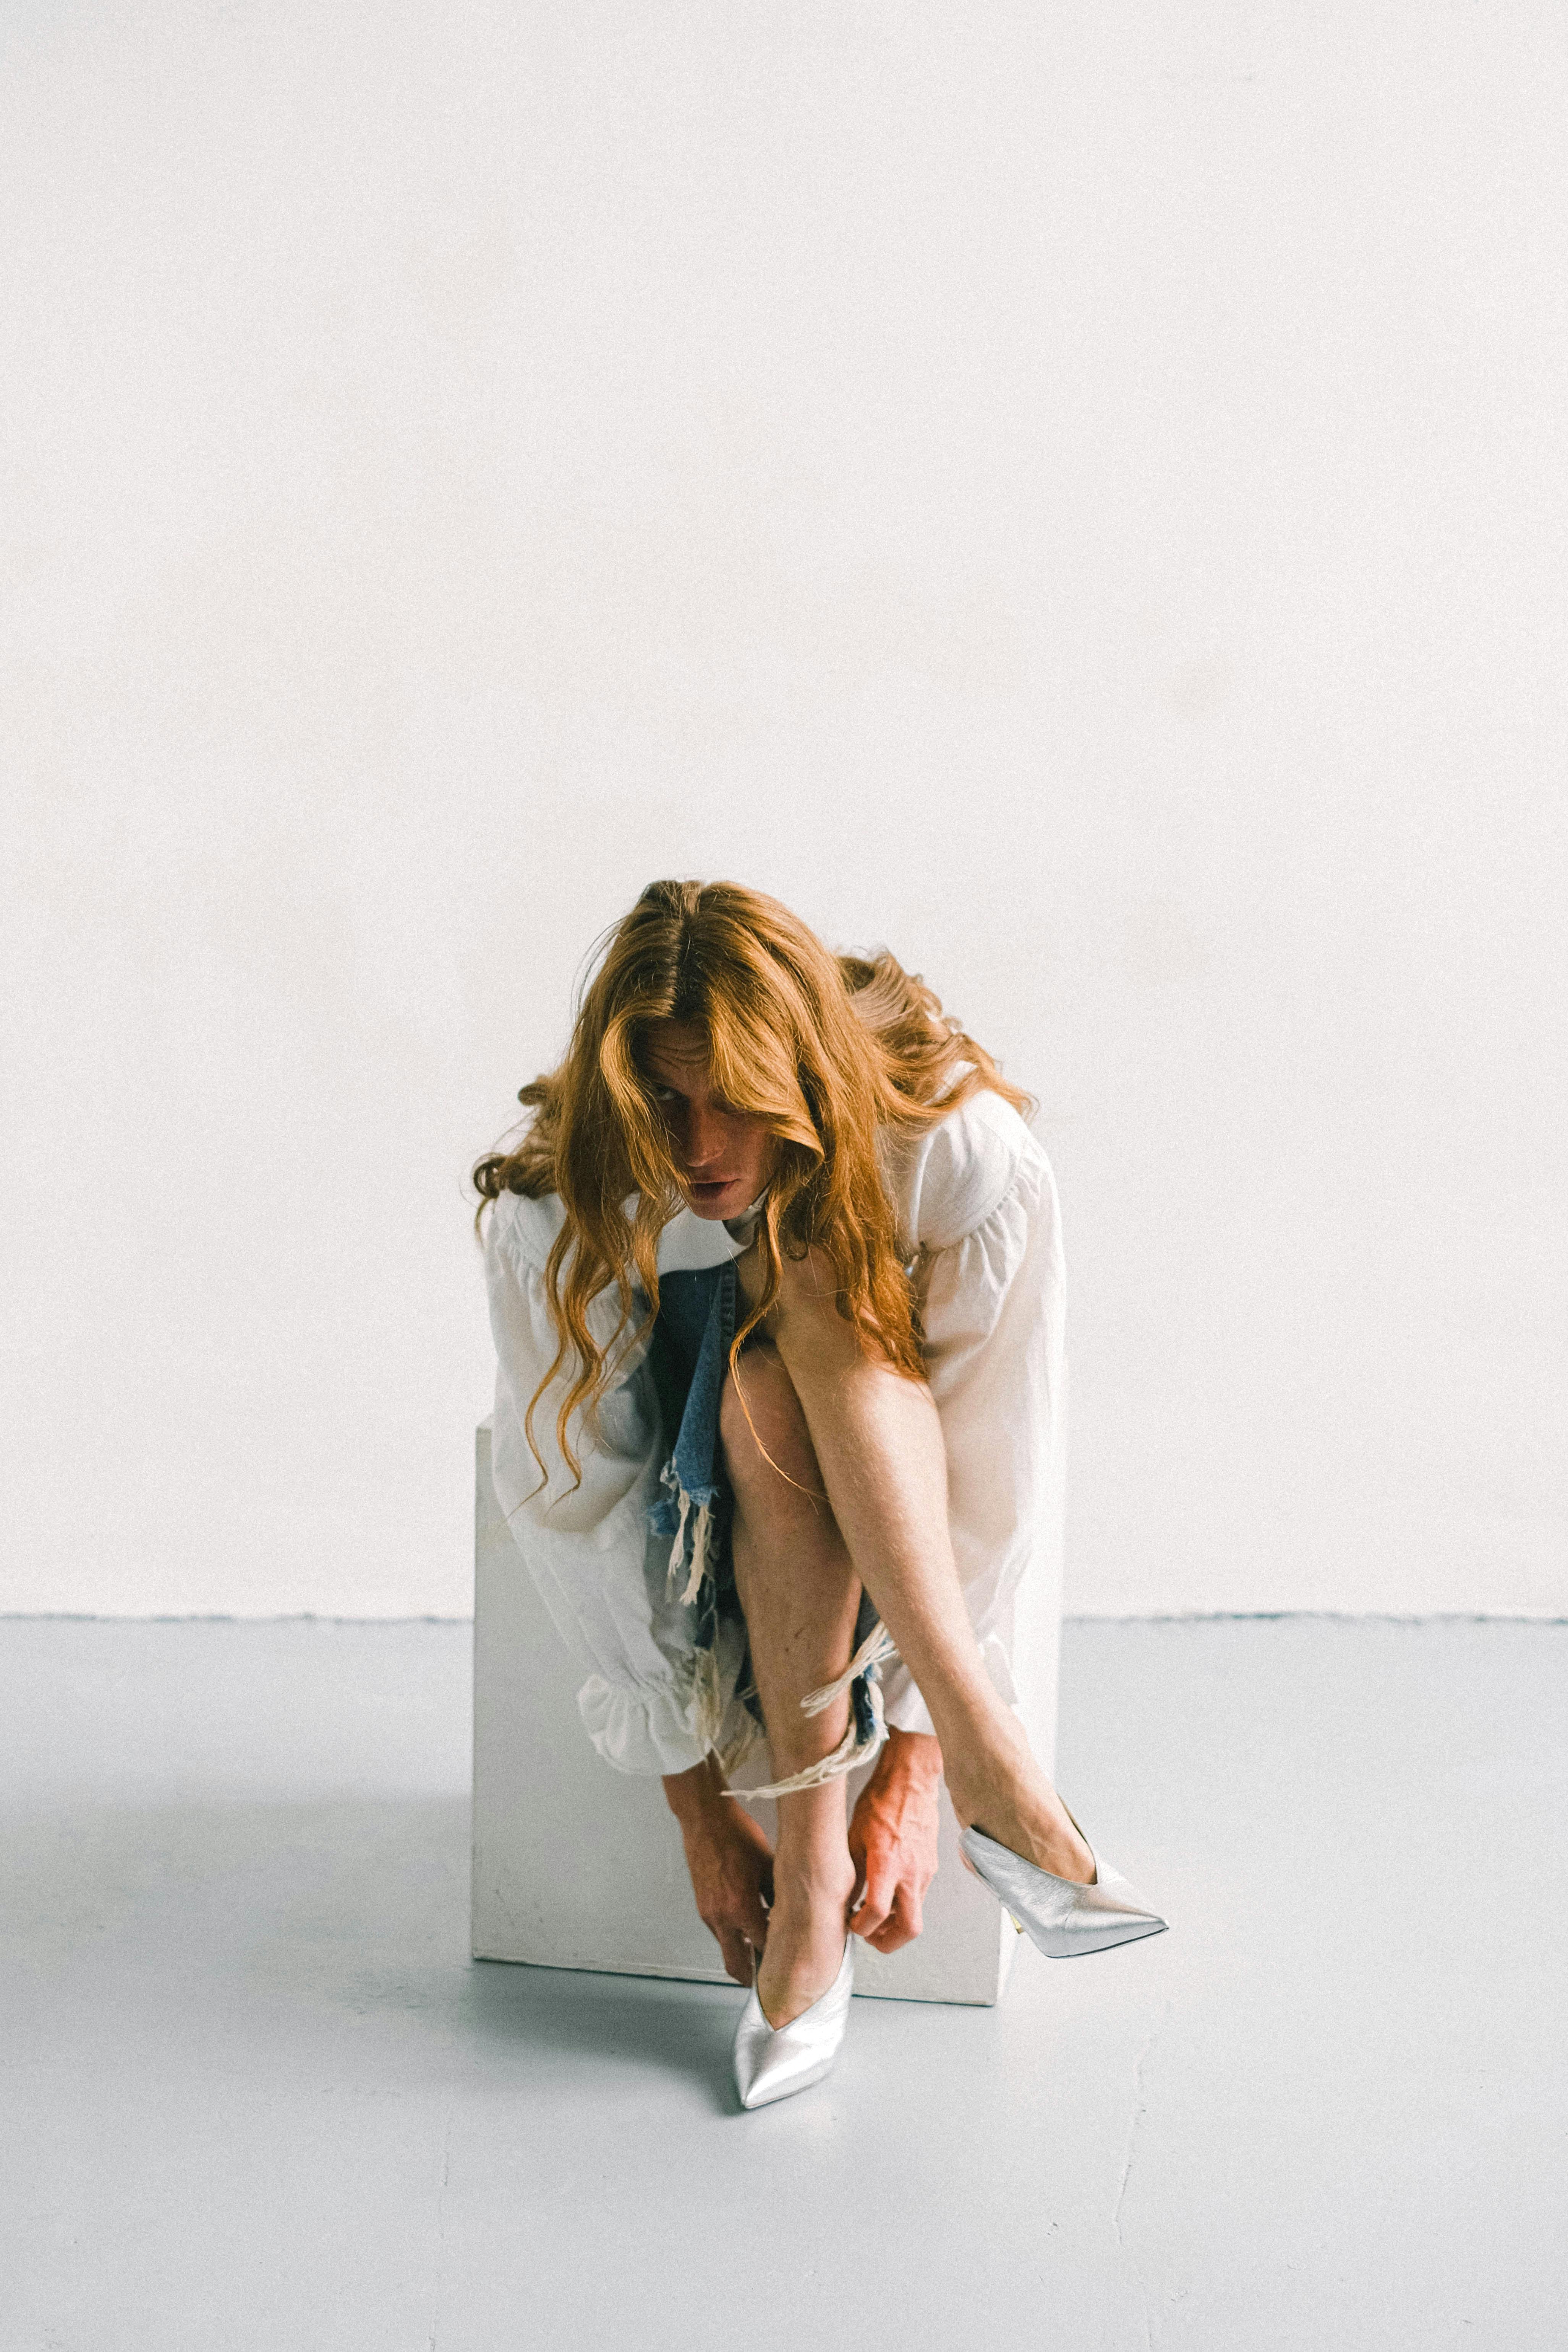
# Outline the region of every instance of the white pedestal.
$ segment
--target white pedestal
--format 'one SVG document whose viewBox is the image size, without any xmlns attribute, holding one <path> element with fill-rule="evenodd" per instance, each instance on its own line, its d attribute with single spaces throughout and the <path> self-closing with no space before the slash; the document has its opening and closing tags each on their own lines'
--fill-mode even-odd
<svg viewBox="0 0 1568 2352">
<path fill-rule="evenodd" d="M 715 1943 L 696 1915 L 679 1833 L 659 1784 L 609 1769 L 592 1747 L 575 1708 L 578 1673 L 552 1626 L 492 1494 L 488 1420 L 477 1434 L 472 1947 L 474 1957 L 571 1969 L 727 1982 Z M 857 1943 L 856 1992 L 874 1997 L 991 2005 L 1000 1998 L 1018 1938 L 1010 1920 L 961 1862 L 954 1816 L 943 1801 L 939 1874 L 927 1895 L 922 1936 L 890 1958 Z M 1023 1714 L 1034 1748 L 1049 1770 L 1054 1760 L 1060 1591 L 1034 1591 L 1016 1643 Z M 764 1750 L 737 1775 L 737 1786 L 768 1778 Z M 773 1837 L 774 1806 L 760 1800 L 752 1808 Z M 851 1779 L 851 1804 L 865 1774 Z"/>
</svg>

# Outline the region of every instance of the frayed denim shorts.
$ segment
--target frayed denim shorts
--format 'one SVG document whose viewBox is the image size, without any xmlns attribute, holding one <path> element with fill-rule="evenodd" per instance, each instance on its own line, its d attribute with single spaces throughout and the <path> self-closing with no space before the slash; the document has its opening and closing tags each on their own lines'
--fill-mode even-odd
<svg viewBox="0 0 1568 2352">
<path fill-rule="evenodd" d="M 738 1316 L 738 1283 L 732 1260 L 715 1267 L 666 1273 L 659 1279 L 659 1300 L 649 1355 L 664 1429 L 676 1433 L 647 1515 L 651 1530 L 671 1543 L 669 1580 L 694 1612 L 694 1641 L 699 1651 L 713 1652 L 725 1620 L 745 1629 L 732 1563 L 733 1495 L 725 1469 L 720 1430 L 720 1409 Z M 869 1599 L 862 1592 L 855 1638 L 854 1675 L 847 1676 L 851 1703 L 850 1736 L 832 1774 L 816 1769 L 815 1778 L 833 1777 L 868 1759 L 886 1737 L 879 1700 L 878 1652 L 889 1648 Z M 765 1730 L 747 1643 L 736 1691 L 753 1721 Z M 813 1785 L 812 1777 L 797 1775 L 801 1786 Z"/>
</svg>

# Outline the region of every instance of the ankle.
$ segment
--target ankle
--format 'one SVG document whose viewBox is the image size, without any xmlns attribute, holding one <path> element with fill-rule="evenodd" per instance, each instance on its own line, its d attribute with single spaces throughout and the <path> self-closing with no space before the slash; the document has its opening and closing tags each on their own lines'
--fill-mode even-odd
<svg viewBox="0 0 1568 2352">
<path fill-rule="evenodd" d="M 816 1853 L 804 1855 L 779 1852 L 773 1859 L 773 1917 L 799 1925 L 826 1913 L 845 1915 L 858 1875 L 845 1844 L 836 1853 Z"/>
<path fill-rule="evenodd" d="M 853 1868 L 848 1853 L 844 1780 L 840 1779 L 821 1787 L 779 1800 L 773 1872 L 775 1886 L 785 1884 L 805 1888 L 830 1886 Z"/>
<path fill-rule="evenodd" d="M 857 1872 L 842 1834 L 836 1845 L 818 1845 L 804 1848 L 780 1844 L 774 1854 L 773 1873 L 776 1900 L 781 1893 L 814 1895 L 833 1893 L 854 1883 Z"/>
<path fill-rule="evenodd" d="M 943 1749 L 944 1778 L 961 1818 L 968 1802 L 979 1803 L 1001 1790 L 1012 1790 L 1037 1781 L 1044 1777 L 1021 1732 L 1010 1718 L 1006 1727 L 988 1727 L 985 1738 L 970 1739 L 954 1756 Z"/>
</svg>

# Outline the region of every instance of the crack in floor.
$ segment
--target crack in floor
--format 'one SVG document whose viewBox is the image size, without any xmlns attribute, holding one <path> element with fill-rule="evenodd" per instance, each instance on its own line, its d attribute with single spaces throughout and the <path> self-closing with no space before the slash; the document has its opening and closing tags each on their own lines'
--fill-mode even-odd
<svg viewBox="0 0 1568 2352">
<path fill-rule="evenodd" d="M 1112 2217 L 1113 2228 L 1119 2247 L 1123 2243 L 1120 2217 L 1132 2166 L 1140 2123 L 1146 2109 L 1142 2098 L 1142 2087 L 1143 2072 L 1155 2042 L 1170 2018 L 1172 2002 L 1167 1999 L 1159 2021 L 1147 2036 L 1134 2066 L 1132 2111 Z"/>
<path fill-rule="evenodd" d="M 456 2104 L 455 2098 L 448 2105 L 444 2125 L 441 2176 L 437 2193 L 436 2268 L 432 2315 L 427 2339 L 426 2352 L 437 2352 L 437 2341 L 443 2279 L 445 2238 L 445 2206 L 449 2180 L 452 2127 Z"/>
<path fill-rule="evenodd" d="M 1132 2109 L 1112 2216 L 1113 2230 L 1119 2250 L 1125 2251 L 1121 2215 L 1133 2164 L 1140 2127 L 1147 2107 L 1142 2095 L 1144 2071 L 1155 2043 L 1170 2020 L 1173 2003 L 1167 1998 L 1159 2020 L 1147 2035 L 1135 2063 L 1132 2089 Z M 1153 2352 L 1153 2337 L 1147 2291 L 1141 2277 L 1138 2281 L 1142 2311 L 1145 2352 Z"/>
</svg>

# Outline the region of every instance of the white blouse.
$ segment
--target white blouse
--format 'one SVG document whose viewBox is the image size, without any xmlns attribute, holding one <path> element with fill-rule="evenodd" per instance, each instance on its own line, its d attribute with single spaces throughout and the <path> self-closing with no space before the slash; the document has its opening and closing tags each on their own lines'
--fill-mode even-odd
<svg viewBox="0 0 1568 2352">
<path fill-rule="evenodd" d="M 1058 1577 L 1064 1412 L 1064 1276 L 1057 1191 L 1045 1153 L 1013 1107 L 987 1089 L 915 1138 L 883 1135 L 882 1166 L 919 1307 L 927 1371 L 946 1444 L 951 1539 L 969 1615 L 997 1692 L 1014 1705 L 1014 1606 L 1024 1575 Z M 719 1740 L 695 1671 L 694 1611 L 666 1591 L 669 1538 L 650 1535 L 647 1515 L 673 1433 L 661 1431 L 646 1342 L 623 1340 L 594 1435 L 577 1414 L 569 1427 L 584 1476 L 574 1491 L 554 1431 L 566 1378 L 558 1374 L 534 1410 L 533 1435 L 549 1469 L 545 1485 L 523 1433 L 522 1418 L 557 1349 L 542 1279 L 548 1252 L 564 1216 L 558 1195 L 536 1201 L 504 1192 L 486 1217 L 485 1258 L 498 1367 L 491 1459 L 496 1495 L 552 1619 L 585 1676 L 577 1701 L 587 1731 L 605 1762 L 632 1774 L 668 1775 L 694 1767 Z M 660 1273 L 716 1265 L 744 1248 L 741 1230 L 681 1211 L 662 1231 L 657 1257 Z M 881 1668 L 887 1722 L 905 1731 L 931 1732 L 931 1718 L 907 1668 L 896 1655 Z M 600 1344 L 609 1344 L 619 1316 L 613 1287 L 595 1298 L 588 1313 Z M 732 1712 L 740 1656 L 732 1643 L 720 1646 L 721 1706 Z"/>
</svg>

